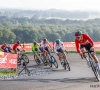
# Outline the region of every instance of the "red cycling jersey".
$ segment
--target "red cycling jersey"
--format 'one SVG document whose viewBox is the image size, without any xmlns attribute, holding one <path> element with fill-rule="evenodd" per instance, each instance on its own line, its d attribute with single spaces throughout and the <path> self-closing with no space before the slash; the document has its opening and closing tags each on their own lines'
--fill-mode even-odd
<svg viewBox="0 0 100 90">
<path fill-rule="evenodd" d="M 84 46 L 88 44 L 89 43 L 91 43 L 92 47 L 94 47 L 94 44 L 92 39 L 86 34 L 82 34 L 82 40 L 78 40 L 76 37 L 75 41 L 77 52 L 80 53 L 80 45 L 83 45 Z"/>
<path fill-rule="evenodd" d="M 1 48 L 3 51 L 5 47 L 4 43 L 1 47 Z"/>
<path fill-rule="evenodd" d="M 14 50 L 19 46 L 21 46 L 21 44 L 19 44 L 15 43 L 13 46 L 13 50 Z"/>
</svg>

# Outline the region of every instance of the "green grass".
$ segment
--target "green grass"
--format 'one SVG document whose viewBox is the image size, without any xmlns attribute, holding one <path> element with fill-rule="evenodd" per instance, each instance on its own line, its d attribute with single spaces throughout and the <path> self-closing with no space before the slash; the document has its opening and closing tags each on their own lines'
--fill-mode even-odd
<svg viewBox="0 0 100 90">
<path fill-rule="evenodd" d="M 4 76 L 13 75 L 17 75 L 18 74 L 17 70 L 16 72 L 10 69 L 6 70 L 0 70 L 0 76 Z"/>
<path fill-rule="evenodd" d="M 23 53 L 25 54 L 32 54 L 32 51 L 27 51 L 25 52 Z M 75 51 L 68 51 L 68 53 L 78 53 Z M 100 51 L 96 51 L 97 54 L 100 54 Z M 54 53 L 54 51 L 50 52 L 53 53 Z"/>
</svg>

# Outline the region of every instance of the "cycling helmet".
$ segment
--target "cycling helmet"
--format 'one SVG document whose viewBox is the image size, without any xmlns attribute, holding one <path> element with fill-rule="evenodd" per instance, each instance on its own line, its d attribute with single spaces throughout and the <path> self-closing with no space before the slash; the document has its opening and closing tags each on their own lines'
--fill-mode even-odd
<svg viewBox="0 0 100 90">
<path fill-rule="evenodd" d="M 77 37 L 81 35 L 83 33 L 79 31 L 78 31 L 76 32 L 75 33 L 76 38 Z"/>
<path fill-rule="evenodd" d="M 5 42 L 4 45 L 7 45 Z"/>
<path fill-rule="evenodd" d="M 57 39 L 56 42 L 58 45 L 60 43 L 60 39 Z"/>
<path fill-rule="evenodd" d="M 44 37 L 43 41 L 47 41 L 46 37 L 45 39 Z"/>
<path fill-rule="evenodd" d="M 34 45 L 38 44 L 36 43 L 38 42 L 33 42 Z"/>
<path fill-rule="evenodd" d="M 20 41 L 18 39 L 17 43 L 20 44 Z"/>
<path fill-rule="evenodd" d="M 10 43 L 9 45 L 8 43 L 8 47 L 11 47 Z"/>
</svg>

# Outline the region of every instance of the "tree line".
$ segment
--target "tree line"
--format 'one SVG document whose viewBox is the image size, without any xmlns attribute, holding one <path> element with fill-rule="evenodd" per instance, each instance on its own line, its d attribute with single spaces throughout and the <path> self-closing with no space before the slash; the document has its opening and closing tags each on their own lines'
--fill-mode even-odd
<svg viewBox="0 0 100 90">
<path fill-rule="evenodd" d="M 31 17 L 32 18 L 25 17 L 21 18 L 23 17 L 15 18 L 17 17 L 0 16 L 0 44 L 5 43 L 5 42 L 8 43 L 13 43 L 17 41 L 18 40 L 20 40 L 22 42 L 31 43 L 35 41 L 40 42 L 43 38 L 47 38 L 50 41 L 55 41 L 57 39 L 61 39 L 62 41 L 69 42 L 73 42 L 74 40 L 74 35 L 75 31 L 77 31 L 78 30 L 84 32 L 82 33 L 86 33 L 89 34 L 94 41 L 100 41 L 100 19 L 98 18 L 94 19 L 90 19 L 86 21 L 80 20 L 73 20 L 65 19 L 67 20 L 57 19 L 50 19 L 42 18 L 42 19 Z"/>
</svg>

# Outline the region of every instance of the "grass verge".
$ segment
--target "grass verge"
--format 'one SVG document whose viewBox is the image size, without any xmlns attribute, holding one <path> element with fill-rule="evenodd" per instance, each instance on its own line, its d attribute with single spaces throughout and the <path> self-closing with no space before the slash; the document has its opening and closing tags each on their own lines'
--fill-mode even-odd
<svg viewBox="0 0 100 90">
<path fill-rule="evenodd" d="M 19 72 L 9 69 L 5 70 L 0 70 L 0 76 L 6 76 L 13 75 L 17 75 L 18 73 Z"/>
<path fill-rule="evenodd" d="M 27 51 L 25 52 L 23 53 L 25 54 L 32 54 L 32 51 Z M 66 51 L 69 53 L 78 53 L 75 51 Z M 96 51 L 96 54 L 100 54 L 100 51 Z M 53 50 L 51 53 L 55 53 Z"/>
</svg>

